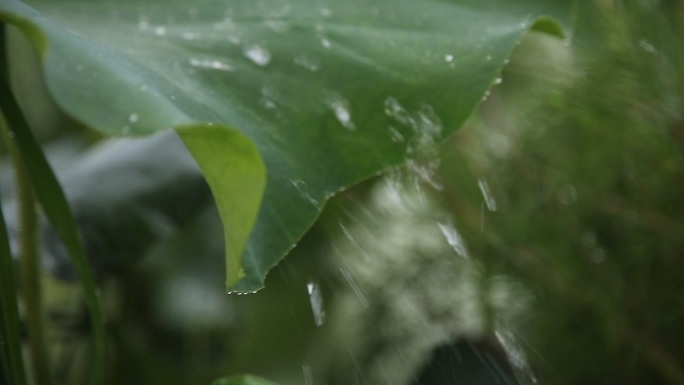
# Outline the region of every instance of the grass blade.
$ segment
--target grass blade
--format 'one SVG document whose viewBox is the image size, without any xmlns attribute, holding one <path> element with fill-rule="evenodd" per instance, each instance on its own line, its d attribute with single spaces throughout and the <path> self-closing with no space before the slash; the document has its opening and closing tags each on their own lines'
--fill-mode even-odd
<svg viewBox="0 0 684 385">
<path fill-rule="evenodd" d="M 64 194 L 41 148 L 36 141 L 16 101 L 10 92 L 1 92 L 0 97 L 0 108 L 4 112 L 13 138 L 19 151 L 35 194 L 48 220 L 62 240 L 72 259 L 73 266 L 83 291 L 84 298 L 91 317 L 92 333 L 94 352 L 92 370 L 92 384 L 99 384 L 103 382 L 105 357 L 105 337 L 104 318 L 92 272 L 81 243 L 76 225 Z M 2 81 L 0 89 L 9 90 L 9 86 Z"/>
<path fill-rule="evenodd" d="M 5 379 L 9 384 L 25 385 L 26 381 L 23 362 L 21 352 L 21 343 L 19 321 L 19 315 L 17 301 L 17 294 L 14 276 L 14 266 L 11 255 L 4 217 L 0 206 L 0 329 L 0 351 Z M 5 121 L 0 114 L 0 125 L 6 126 Z"/>
</svg>

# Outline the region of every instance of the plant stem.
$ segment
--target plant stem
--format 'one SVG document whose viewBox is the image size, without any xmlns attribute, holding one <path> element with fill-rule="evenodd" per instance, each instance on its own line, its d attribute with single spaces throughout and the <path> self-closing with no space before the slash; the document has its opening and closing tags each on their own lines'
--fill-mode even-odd
<svg viewBox="0 0 684 385">
<path fill-rule="evenodd" d="M 11 132 L 3 125 L 1 134 L 13 163 L 15 173 L 16 193 L 19 204 L 21 287 L 21 295 L 24 305 L 28 337 L 29 355 L 33 381 L 34 385 L 51 385 L 50 369 L 45 335 L 40 278 L 41 274 L 38 245 L 38 225 L 36 209 L 36 204 L 26 171 L 15 144 Z"/>
<path fill-rule="evenodd" d="M 32 191 L 49 221 L 62 240 L 71 257 L 75 272 L 83 289 L 84 299 L 90 314 L 93 340 L 93 359 L 91 367 L 91 384 L 98 385 L 104 383 L 104 372 L 106 364 L 106 339 L 105 320 L 97 289 L 90 265 L 80 240 L 78 229 L 63 191 L 40 146 L 36 141 L 18 104 L 10 92 L 0 92 L 0 107 L 6 115 L 6 119 L 12 126 L 18 155 L 25 167 L 27 178 L 31 181 Z M 6 83 L 0 79 L 0 89 L 10 90 Z"/>
</svg>

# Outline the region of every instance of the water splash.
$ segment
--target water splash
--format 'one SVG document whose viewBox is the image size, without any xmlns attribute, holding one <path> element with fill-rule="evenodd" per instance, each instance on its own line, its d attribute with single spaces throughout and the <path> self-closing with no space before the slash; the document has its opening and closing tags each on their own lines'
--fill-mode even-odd
<svg viewBox="0 0 684 385">
<path fill-rule="evenodd" d="M 325 322 L 326 315 L 325 313 L 322 294 L 318 283 L 310 280 L 307 284 L 307 291 L 309 296 L 310 302 L 312 309 L 314 321 L 317 326 L 322 326 Z"/>
</svg>

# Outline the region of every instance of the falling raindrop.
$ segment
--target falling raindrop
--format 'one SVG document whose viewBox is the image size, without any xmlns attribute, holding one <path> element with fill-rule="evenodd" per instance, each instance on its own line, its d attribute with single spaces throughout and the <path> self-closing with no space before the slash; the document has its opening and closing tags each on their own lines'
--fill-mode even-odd
<svg viewBox="0 0 684 385">
<path fill-rule="evenodd" d="M 497 204 L 495 199 L 492 194 L 489 186 L 486 181 L 481 179 L 482 180 L 478 180 L 478 184 L 485 201 L 487 208 L 491 211 L 497 211 Z"/>
<path fill-rule="evenodd" d="M 346 270 L 342 268 L 338 268 L 346 281 L 350 286 L 356 295 L 359 299 L 361 303 L 364 308 L 369 308 L 369 303 L 367 298 L 364 292 L 360 287 L 352 275 Z"/>
<path fill-rule="evenodd" d="M 271 60 L 271 55 L 270 51 L 261 45 L 256 44 L 254 45 L 250 45 L 245 47 L 243 51 L 244 55 L 249 59 L 256 64 L 260 66 L 264 66 L 268 64 Z"/>
<path fill-rule="evenodd" d="M 315 324 L 320 327 L 324 324 L 325 320 L 325 312 L 323 306 L 323 299 L 319 284 L 313 281 L 309 281 L 307 284 L 307 290 L 309 297 L 314 319 Z"/>
<path fill-rule="evenodd" d="M 451 54 L 447 54 L 446 56 L 445 54 L 444 60 L 448 63 L 452 63 L 454 59 L 454 56 Z"/>
<path fill-rule="evenodd" d="M 440 230 L 447 241 L 447 242 L 457 254 L 464 258 L 469 259 L 469 255 L 466 248 L 465 244 L 461 236 L 456 229 L 453 224 L 449 223 L 437 223 Z"/>
<path fill-rule="evenodd" d="M 512 332 L 506 330 L 502 330 L 500 327 L 495 330 L 496 337 L 507 356 L 509 362 L 513 369 L 518 382 L 523 384 L 528 383 L 536 384 L 538 381 L 528 364 L 526 355 L 525 354 L 518 344 Z"/>
<path fill-rule="evenodd" d="M 320 11 L 320 15 L 325 18 L 327 18 L 331 17 L 333 13 L 332 12 L 331 10 L 326 8 L 322 8 Z"/>
<path fill-rule="evenodd" d="M 129 115 L 128 120 L 130 123 L 134 123 L 138 122 L 139 118 L 139 117 L 137 113 L 133 113 Z"/>
</svg>

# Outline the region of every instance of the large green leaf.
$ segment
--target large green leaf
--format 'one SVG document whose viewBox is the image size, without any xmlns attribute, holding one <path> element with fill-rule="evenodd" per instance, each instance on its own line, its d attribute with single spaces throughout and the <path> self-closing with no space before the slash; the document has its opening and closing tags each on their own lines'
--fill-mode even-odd
<svg viewBox="0 0 684 385">
<path fill-rule="evenodd" d="M 260 288 L 268 270 L 277 263 L 311 225 L 330 196 L 341 189 L 415 156 L 422 148 L 441 141 L 457 129 L 497 79 L 507 57 L 526 30 L 546 14 L 567 21 L 572 0 L 479 1 L 473 0 L 392 0 L 152 1 L 30 1 L 2 0 L 0 18 L 21 27 L 42 54 L 47 85 L 59 105 L 78 120 L 111 135 L 142 135 L 165 129 L 192 126 L 199 131 L 233 130 L 229 137 L 246 136 L 256 145 L 269 174 L 258 216 L 248 242 L 244 232 L 233 234 L 228 248 L 229 286 L 238 278 L 240 249 L 247 244 L 241 263 L 246 275 L 231 289 L 246 292 Z M 219 143 L 184 131 L 183 138 L 204 171 L 220 206 L 223 218 L 247 227 L 253 220 L 261 197 L 258 159 L 252 159 L 254 174 L 242 180 L 226 181 L 227 176 L 209 168 L 230 167 L 233 147 L 221 152 Z M 551 31 L 556 26 L 547 19 L 536 25 Z M 241 195 L 235 183 L 248 183 Z M 236 213 L 228 205 L 241 208 Z"/>
</svg>

